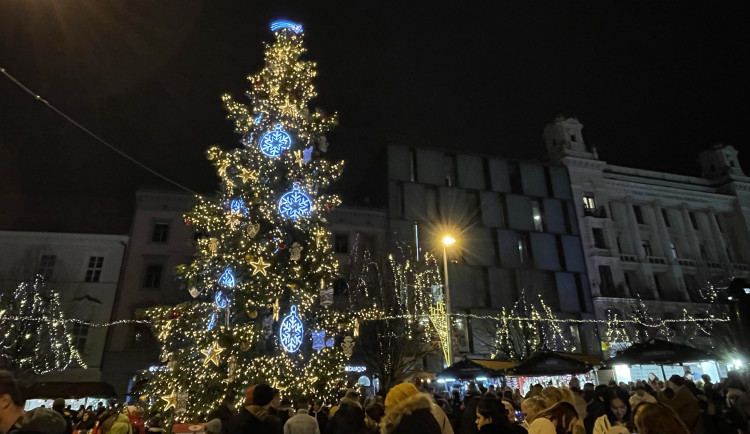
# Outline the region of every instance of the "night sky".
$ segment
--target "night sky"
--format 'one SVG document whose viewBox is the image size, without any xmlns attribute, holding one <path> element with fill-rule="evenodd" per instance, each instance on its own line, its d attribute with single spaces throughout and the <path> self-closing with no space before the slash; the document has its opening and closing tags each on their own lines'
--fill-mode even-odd
<svg viewBox="0 0 750 434">
<path fill-rule="evenodd" d="M 748 78 L 747 9 L 712 4 L 692 9 L 680 2 L 591 2 L 587 5 L 577 2 L 461 2 L 442 8 L 411 5 L 418 2 L 353 2 L 342 1 L 272 2 L 217 0 L 1 0 L 0 5 L 0 66 L 96 134 L 159 172 L 198 192 L 214 192 L 217 180 L 203 153 L 209 145 L 239 146 L 219 99 L 224 91 L 240 97 L 249 86 L 244 77 L 262 68 L 262 41 L 272 41 L 268 22 L 281 17 L 304 23 L 308 55 L 319 64 L 317 107 L 339 112 L 340 125 L 329 137 L 331 158 L 343 158 L 349 162 L 341 189 L 346 203 L 361 202 L 358 188 L 373 164 L 382 164 L 385 145 L 389 136 L 418 136 L 436 147 L 526 159 L 543 159 L 545 151 L 541 136 L 544 126 L 559 114 L 575 116 L 584 124 L 584 140 L 597 147 L 601 158 L 615 164 L 698 175 L 697 152 L 717 142 L 734 144 L 746 171 L 750 173 L 750 148 L 741 132 L 747 122 Z M 48 213 L 63 201 L 84 207 L 93 202 L 116 204 L 127 210 L 137 188 L 170 186 L 99 144 L 0 76 L 0 190 L 6 210 L 32 201 Z"/>
</svg>

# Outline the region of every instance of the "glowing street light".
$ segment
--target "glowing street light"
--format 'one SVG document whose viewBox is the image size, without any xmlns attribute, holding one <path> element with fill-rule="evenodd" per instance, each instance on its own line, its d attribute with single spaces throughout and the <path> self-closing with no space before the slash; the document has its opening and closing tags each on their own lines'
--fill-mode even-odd
<svg viewBox="0 0 750 434">
<path fill-rule="evenodd" d="M 448 360 L 446 360 L 446 365 L 451 366 L 453 362 L 452 341 L 452 332 L 450 312 L 451 312 L 450 296 L 449 281 L 447 255 L 447 246 L 454 244 L 456 240 L 449 235 L 445 235 L 442 240 L 443 244 L 443 248 L 445 291 L 445 304 L 446 320 L 447 338 L 445 343 L 446 347 L 446 352 Z"/>
</svg>

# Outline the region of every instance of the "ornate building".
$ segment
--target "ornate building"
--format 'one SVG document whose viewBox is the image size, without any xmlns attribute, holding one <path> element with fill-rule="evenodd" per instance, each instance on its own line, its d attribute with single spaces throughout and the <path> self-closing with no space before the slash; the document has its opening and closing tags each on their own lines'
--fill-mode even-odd
<svg viewBox="0 0 750 434">
<path fill-rule="evenodd" d="M 559 117 L 545 128 L 544 137 L 550 159 L 555 163 L 567 167 L 578 220 L 596 315 L 600 319 L 624 318 L 646 310 L 651 317 L 669 319 L 699 318 L 719 313 L 720 307 L 712 303 L 732 278 L 748 276 L 750 259 L 750 178 L 745 176 L 737 158 L 738 152 L 731 146 L 715 146 L 703 152 L 699 158 L 703 177 L 696 177 L 618 166 L 599 159 L 596 149 L 585 144 L 582 133 L 582 125 L 576 119 Z M 695 332 L 694 337 L 700 339 L 709 337 L 704 333 Z"/>
</svg>

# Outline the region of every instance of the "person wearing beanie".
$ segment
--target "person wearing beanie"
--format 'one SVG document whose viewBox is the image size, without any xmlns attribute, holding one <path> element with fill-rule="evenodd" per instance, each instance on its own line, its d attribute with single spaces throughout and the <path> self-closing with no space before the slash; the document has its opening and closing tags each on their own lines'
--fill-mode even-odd
<svg viewBox="0 0 750 434">
<path fill-rule="evenodd" d="M 308 409 L 309 405 L 307 399 L 300 399 L 295 404 L 296 411 L 295 415 L 288 419 L 284 426 L 284 434 L 321 434 L 317 420 L 308 414 Z"/>
<path fill-rule="evenodd" d="M 213 418 L 206 423 L 204 427 L 206 434 L 219 434 L 222 430 L 222 423 L 221 419 L 217 418 Z"/>
<path fill-rule="evenodd" d="M 72 434 L 73 430 L 73 426 L 72 419 L 71 415 L 65 409 L 65 399 L 61 398 L 58 398 L 53 401 L 52 409 L 60 414 L 64 419 L 66 423 L 66 427 L 65 434 Z"/>
<path fill-rule="evenodd" d="M 207 420 L 219 419 L 221 422 L 223 428 L 222 432 L 225 432 L 225 428 L 230 419 L 236 414 L 235 407 L 235 400 L 233 396 L 228 396 L 223 399 L 220 407 L 209 414 Z M 250 402 L 252 402 L 252 392 L 250 389 L 254 390 L 253 386 L 246 391 L 246 399 L 249 391 L 250 393 Z"/>
<path fill-rule="evenodd" d="M 278 391 L 267 384 L 258 384 L 252 391 L 251 400 L 248 404 L 247 391 L 245 405 L 241 409 L 239 413 L 230 419 L 225 432 L 228 434 L 245 434 L 249 433 L 258 434 L 282 434 L 282 428 L 275 419 L 270 414 L 270 409 L 273 400 Z"/>
<path fill-rule="evenodd" d="M 6 434 L 11 430 L 18 419 L 23 413 L 24 401 L 17 383 L 12 373 L 4 370 L 0 370 L 0 434 Z"/>
<path fill-rule="evenodd" d="M 12 432 L 15 434 L 62 434 L 66 432 L 66 422 L 62 416 L 57 411 L 50 409 L 40 407 L 25 413 L 22 422 L 21 429 Z"/>
<path fill-rule="evenodd" d="M 331 408 L 331 416 L 325 430 L 325 434 L 366 434 L 365 415 L 364 411 L 358 400 L 345 396 L 341 400 L 337 409 Z"/>
<path fill-rule="evenodd" d="M 394 386 L 389 392 L 385 400 L 386 413 L 390 404 L 391 406 L 419 393 L 419 390 L 411 383 L 406 382 Z M 452 426 L 448 417 L 440 406 L 438 405 L 431 399 L 432 404 L 430 407 L 430 411 L 440 427 L 442 434 L 454 434 Z"/>
<path fill-rule="evenodd" d="M 385 398 L 385 412 L 380 424 L 382 434 L 412 434 L 416 432 L 420 434 L 441 434 L 441 427 L 431 410 L 435 405 L 429 394 L 419 392 L 412 383 L 402 383 L 391 389 Z"/>
</svg>

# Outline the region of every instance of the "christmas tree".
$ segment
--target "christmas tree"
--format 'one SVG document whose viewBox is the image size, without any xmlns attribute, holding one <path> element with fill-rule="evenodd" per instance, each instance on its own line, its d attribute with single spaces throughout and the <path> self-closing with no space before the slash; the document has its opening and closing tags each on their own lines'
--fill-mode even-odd
<svg viewBox="0 0 750 434">
<path fill-rule="evenodd" d="M 276 40 L 265 48 L 265 68 L 248 78 L 252 88 L 246 93 L 251 103 L 245 106 L 228 95 L 221 97 L 240 137 L 241 146 L 227 151 L 213 146 L 206 153 L 220 177 L 220 187 L 216 198 L 198 198 L 192 211 L 185 215 L 185 223 L 193 226 L 199 235 L 197 258 L 190 264 L 178 267 L 177 276 L 196 301 L 170 308 L 154 308 L 148 312 L 162 346 L 161 358 L 167 367 L 149 382 L 149 395 L 163 398 L 156 406 L 163 410 L 177 409 L 178 420 L 201 419 L 227 395 L 240 396 L 249 385 L 264 382 L 280 389 L 285 396 L 328 396 L 344 379 L 344 362 L 351 352 L 356 323 L 349 308 L 346 313 L 334 309 L 332 284 L 338 269 L 330 243 L 325 215 L 341 202 L 338 197 L 323 192 L 342 172 L 343 162 L 331 163 L 322 158 L 328 147 L 325 135 L 337 122 L 335 117 L 308 108 L 309 101 L 317 95 L 312 81 L 316 74 L 316 63 L 299 60 L 304 53 L 301 25 L 283 21 L 271 23 Z"/>
<path fill-rule="evenodd" d="M 66 321 L 60 305 L 59 294 L 44 282 L 40 275 L 33 283 L 23 282 L 14 290 L 0 293 L 0 326 L 3 331 L 0 337 L 0 368 L 26 373 L 43 374 L 66 369 L 74 359 L 81 365 L 85 367 L 77 351 L 71 344 L 66 328 Z"/>
</svg>

